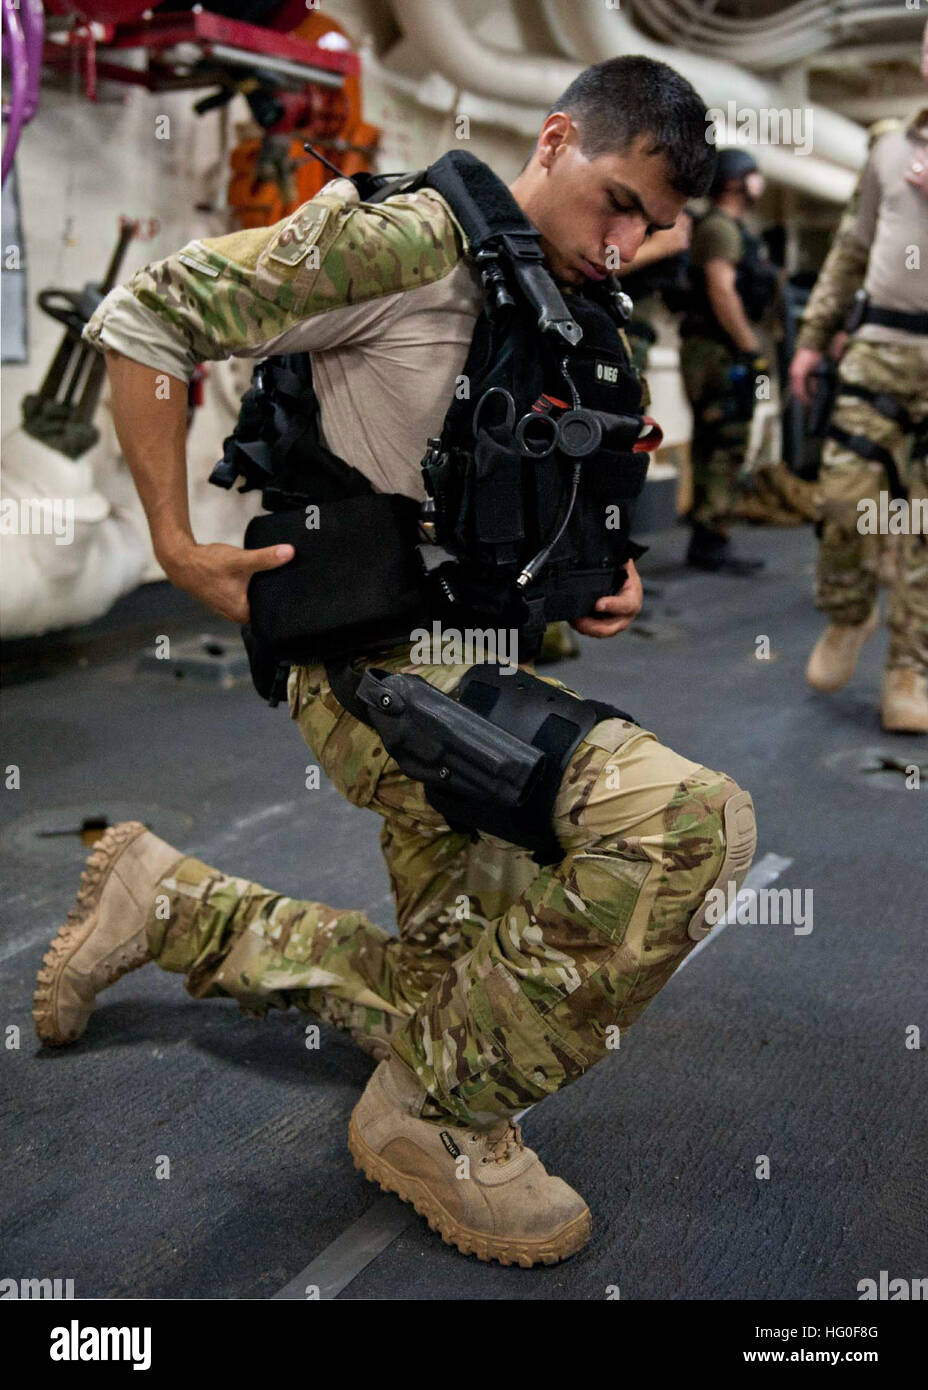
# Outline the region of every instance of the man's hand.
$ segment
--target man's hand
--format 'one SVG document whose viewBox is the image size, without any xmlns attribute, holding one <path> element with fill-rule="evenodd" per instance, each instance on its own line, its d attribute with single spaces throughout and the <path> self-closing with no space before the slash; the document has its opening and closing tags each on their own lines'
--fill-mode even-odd
<svg viewBox="0 0 928 1390">
<path fill-rule="evenodd" d="M 158 557 L 171 582 L 192 595 L 223 617 L 239 625 L 249 623 L 248 584 L 253 573 L 280 567 L 292 559 L 295 553 L 293 545 L 285 544 L 256 549 L 244 549 L 220 543 L 197 545 L 193 542 L 169 557 Z"/>
<path fill-rule="evenodd" d="M 809 407 L 812 401 L 812 393 L 809 388 L 809 376 L 817 368 L 824 358 L 824 353 L 810 348 L 799 348 L 792 359 L 789 371 L 789 379 L 791 392 L 804 406 Z"/>
<path fill-rule="evenodd" d="M 596 611 L 606 616 L 599 618 L 585 617 L 572 621 L 569 625 L 581 634 L 599 638 L 610 637 L 628 627 L 640 611 L 643 600 L 642 584 L 633 559 L 627 562 L 627 576 L 625 584 L 619 593 L 601 598 L 596 602 Z"/>
</svg>

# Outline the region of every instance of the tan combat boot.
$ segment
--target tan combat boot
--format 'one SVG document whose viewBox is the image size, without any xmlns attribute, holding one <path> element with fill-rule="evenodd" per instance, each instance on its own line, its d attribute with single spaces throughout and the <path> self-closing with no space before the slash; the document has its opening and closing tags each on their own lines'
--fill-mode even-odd
<svg viewBox="0 0 928 1390">
<path fill-rule="evenodd" d="M 185 856 L 136 822 L 125 822 L 109 827 L 96 843 L 83 872 L 75 906 L 44 957 L 34 998 L 33 1018 L 40 1041 L 52 1046 L 74 1042 L 84 1031 L 98 992 L 151 959 L 145 927 L 158 884 Z"/>
<path fill-rule="evenodd" d="M 910 668 L 888 668 L 884 675 L 881 693 L 881 725 L 886 731 L 905 733 L 928 733 L 928 695 L 925 676 Z"/>
<path fill-rule="evenodd" d="M 879 605 L 875 603 L 870 614 L 864 622 L 854 625 L 830 624 L 815 645 L 808 661 L 806 676 L 808 684 L 817 690 L 825 692 L 835 691 L 844 687 L 853 676 L 863 644 L 879 625 L 880 617 Z"/>
<path fill-rule="evenodd" d="M 526 1268 L 538 1263 L 553 1264 L 585 1246 L 591 1233 L 591 1215 L 585 1203 L 563 1180 L 548 1174 L 535 1153 L 523 1144 L 519 1126 L 504 1120 L 488 1132 L 442 1125 L 415 1118 L 426 1094 L 403 1065 L 393 1058 L 378 1065 L 353 1113 L 349 1129 L 349 1146 L 356 1164 L 371 1181 L 407 1200 L 449 1244 L 484 1261 L 495 1259 L 505 1265 L 516 1263 Z"/>
</svg>

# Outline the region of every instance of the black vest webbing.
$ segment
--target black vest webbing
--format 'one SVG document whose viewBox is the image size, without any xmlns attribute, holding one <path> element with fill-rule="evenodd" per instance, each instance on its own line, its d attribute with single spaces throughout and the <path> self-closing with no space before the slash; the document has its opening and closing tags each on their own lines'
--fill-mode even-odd
<svg viewBox="0 0 928 1390">
<path fill-rule="evenodd" d="M 429 186 L 446 200 L 468 238 L 468 253 L 481 273 L 484 301 L 463 373 L 468 388 L 451 402 L 439 435 L 429 441 L 421 466 L 428 499 L 421 511 L 416 561 L 423 622 L 516 627 L 527 656 L 548 622 L 589 614 L 598 598 L 621 587 L 626 559 L 641 552 L 629 538 L 634 500 L 644 484 L 648 452 L 660 437 L 640 413 L 641 389 L 616 323 L 631 310 L 616 281 L 587 284 L 583 293 L 562 293 L 545 267 L 539 231 L 527 220 L 506 185 L 474 155 L 455 149 L 417 175 L 355 177 L 363 201 L 374 202 Z M 251 582 L 252 640 L 264 649 L 265 663 L 323 660 L 334 652 L 362 654 L 394 641 L 398 617 L 389 607 L 392 585 L 375 578 L 383 524 L 392 527 L 400 512 L 354 468 L 322 445 L 309 354 L 296 354 L 259 363 L 238 424 L 210 480 L 228 488 L 243 476 L 242 490 L 260 486 L 267 509 L 296 517 L 314 503 L 324 515 L 317 531 L 279 521 L 299 551 L 294 567 L 256 574 Z M 327 535 L 343 534 L 323 518 L 349 498 L 370 528 L 347 557 L 324 550 Z M 350 611 L 359 554 L 374 570 L 362 614 Z M 273 518 L 252 521 L 245 544 L 272 544 Z M 339 594 L 337 627 L 319 607 L 323 590 Z M 305 614 L 306 632 L 279 630 L 282 614 Z M 410 614 L 410 574 L 403 571 L 403 623 Z M 282 605 L 280 587 L 293 572 L 293 592 Z M 394 575 L 404 538 L 390 549 Z M 303 594 L 298 573 L 317 572 Z"/>
</svg>

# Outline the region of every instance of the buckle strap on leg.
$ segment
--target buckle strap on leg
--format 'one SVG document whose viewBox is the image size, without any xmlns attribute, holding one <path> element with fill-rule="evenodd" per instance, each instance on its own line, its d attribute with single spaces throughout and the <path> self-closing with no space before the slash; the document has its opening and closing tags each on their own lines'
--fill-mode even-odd
<svg viewBox="0 0 928 1390">
<path fill-rule="evenodd" d="M 895 460 L 890 450 L 869 439 L 864 435 L 852 433 L 832 423 L 827 431 L 826 438 L 830 439 L 862 457 L 883 467 L 886 472 L 893 498 L 906 498 L 908 494 L 901 481 Z"/>
<path fill-rule="evenodd" d="M 611 717 L 637 723 L 630 715 L 605 702 L 582 699 L 520 669 L 514 674 L 503 674 L 499 665 L 488 664 L 472 667 L 459 685 L 459 699 L 466 707 L 545 754 L 544 768 L 529 803 L 514 810 L 501 808 L 488 801 L 470 803 L 435 791 L 429 793 L 430 802 L 454 828 L 481 830 L 532 850 L 535 861 L 542 865 L 558 862 L 565 854 L 551 827 L 551 817 L 564 772 L 579 743 L 595 724 Z"/>
</svg>

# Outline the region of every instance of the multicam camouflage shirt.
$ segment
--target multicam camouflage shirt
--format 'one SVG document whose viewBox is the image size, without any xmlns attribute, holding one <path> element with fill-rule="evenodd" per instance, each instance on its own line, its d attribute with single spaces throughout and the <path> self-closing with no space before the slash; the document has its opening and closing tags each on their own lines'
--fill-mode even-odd
<svg viewBox="0 0 928 1390">
<path fill-rule="evenodd" d="M 311 352 L 326 444 L 364 473 L 376 490 L 422 496 L 418 464 L 428 435 L 438 432 L 466 357 L 483 298 L 478 272 L 467 256 L 468 240 L 446 202 L 432 190 L 394 197 L 381 205 L 362 204 L 353 183 L 336 178 L 314 198 L 275 225 L 193 240 L 166 259 L 147 265 L 105 297 L 84 330 L 84 340 L 102 349 L 109 347 L 187 384 L 198 363 L 237 357 L 258 359 L 282 353 Z"/>
<path fill-rule="evenodd" d="M 483 296 L 479 273 L 468 253 L 468 239 L 445 199 L 431 189 L 392 197 L 380 204 L 364 204 L 350 180 L 334 179 L 315 197 L 276 225 L 194 240 L 163 260 L 147 265 L 105 297 L 84 330 L 83 340 L 101 349 L 110 348 L 188 384 L 198 363 L 237 357 L 260 359 L 271 355 L 307 351 L 311 354 L 325 444 L 366 476 L 376 490 L 423 497 L 419 465 L 428 437 L 439 433 L 465 364 Z"/>
</svg>

